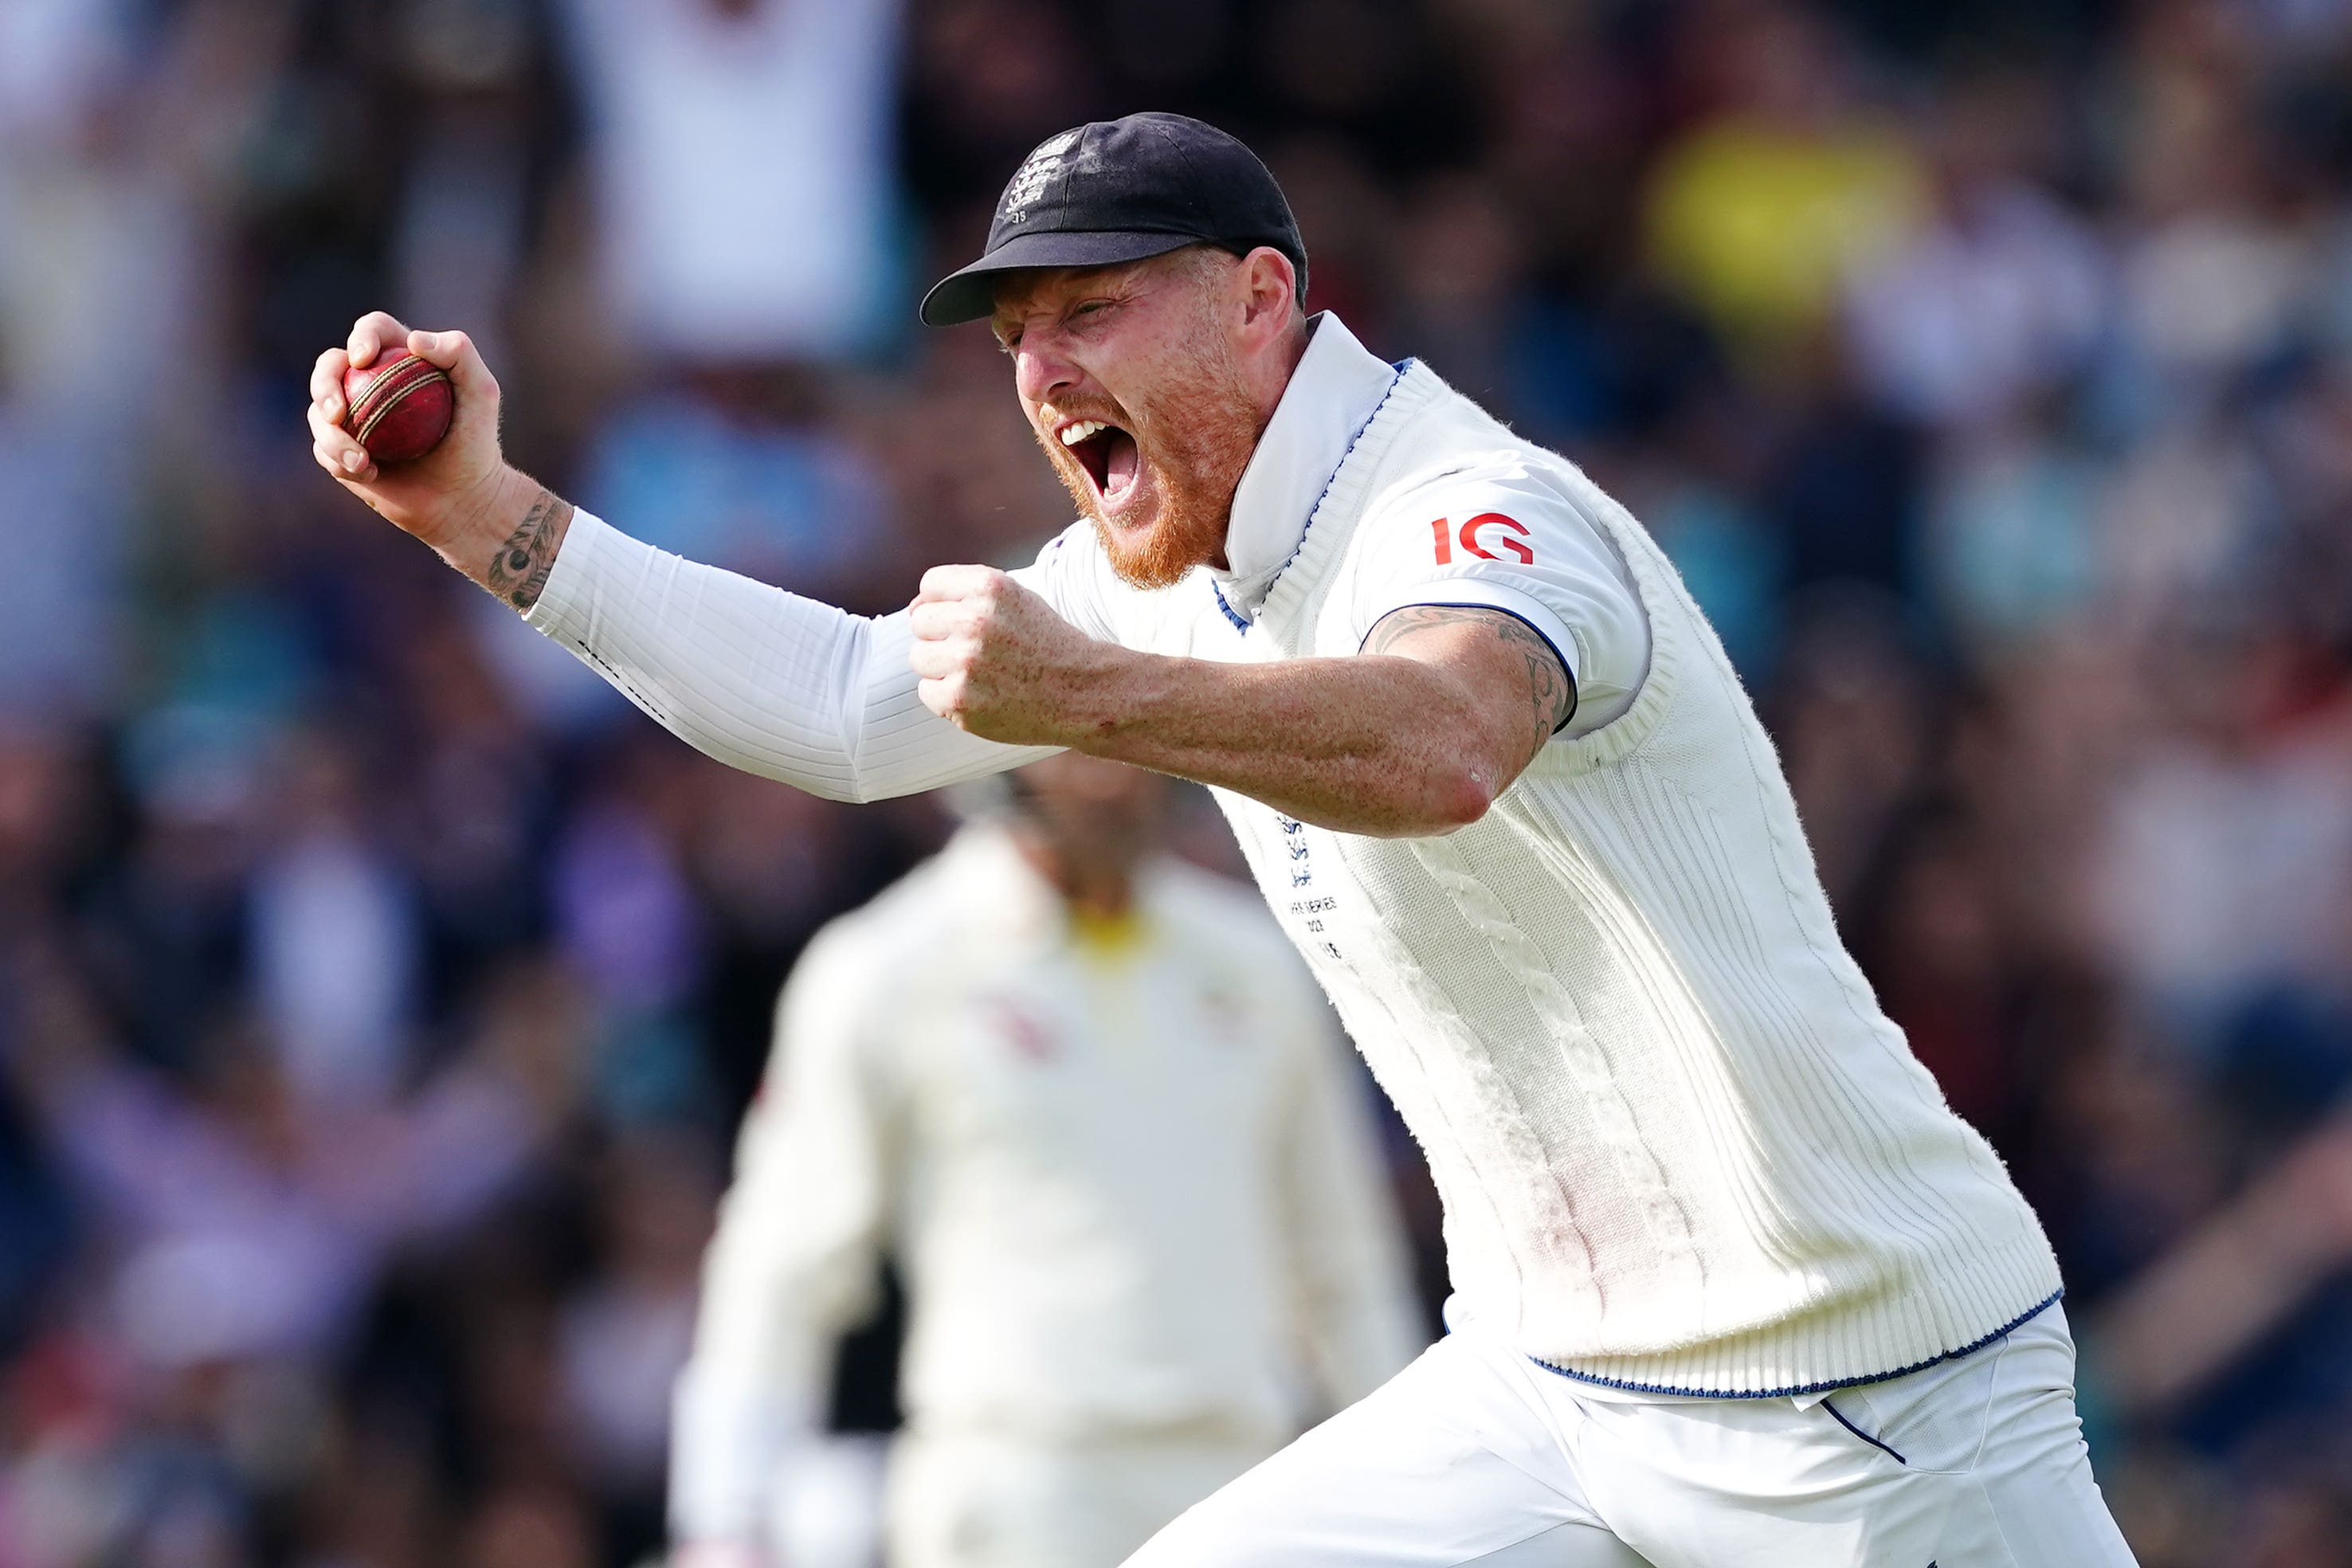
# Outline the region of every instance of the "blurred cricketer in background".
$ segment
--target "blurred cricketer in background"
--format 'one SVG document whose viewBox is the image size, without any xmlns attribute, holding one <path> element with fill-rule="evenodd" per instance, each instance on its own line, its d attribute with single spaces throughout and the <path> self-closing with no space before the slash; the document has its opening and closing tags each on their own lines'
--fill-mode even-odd
<svg viewBox="0 0 2352 1568">
<path fill-rule="evenodd" d="M 1991 1148 L 1951 1111 L 1842 943 L 1778 759 L 1716 635 L 1647 531 L 1570 462 L 1517 437 L 1418 363 L 1384 363 L 1330 314 L 1307 314 L 1304 241 L 1271 174 L 1231 136 L 1178 116 L 1138 115 L 1067 131 L 1035 148 L 1005 187 L 984 255 L 926 296 L 927 321 L 990 321 L 1029 422 L 1084 515 L 1023 572 L 934 567 L 908 611 L 866 619 L 643 546 L 504 465 L 496 442 L 497 386 L 467 339 L 369 315 L 316 366 L 310 422 L 320 464 L 709 754 L 813 790 L 854 800 L 939 786 L 1068 747 L 1211 784 L 1267 899 L 1423 1148 L 1445 1210 L 1453 1331 L 1398 1377 L 1180 1518 L 1132 1560 L 1140 1568 L 2082 1568 L 2132 1561 L 2095 1485 L 2074 1405 L 2074 1348 L 2050 1244 Z M 344 367 L 399 342 L 454 370 L 460 408 L 449 443 L 407 470 L 378 470 L 337 424 Z"/>
<path fill-rule="evenodd" d="M 677 1401 L 669 1499 L 682 1564 L 764 1563 L 778 1493 L 822 1431 L 835 1341 L 869 1305 L 883 1249 L 898 1258 L 912 1301 L 903 1382 L 908 1421 L 893 1451 L 888 1531 L 894 1568 L 1114 1568 L 1163 1524 L 1294 1437 L 1306 1416 L 1348 1405 L 1392 1375 L 1425 1343 L 1358 1076 L 1315 989 L 1249 893 L 1154 851 L 1161 782 L 1139 769 L 1066 753 L 1006 776 L 993 805 L 929 864 L 815 938 L 785 989 L 767 1082 L 742 1131 L 737 1176 L 706 1261 L 699 1327 Z"/>
</svg>

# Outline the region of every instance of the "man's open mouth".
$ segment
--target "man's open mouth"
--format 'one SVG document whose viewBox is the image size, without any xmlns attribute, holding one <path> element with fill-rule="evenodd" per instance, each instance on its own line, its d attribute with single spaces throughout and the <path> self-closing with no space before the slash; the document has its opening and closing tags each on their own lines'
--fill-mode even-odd
<svg viewBox="0 0 2352 1568">
<path fill-rule="evenodd" d="M 1088 476 L 1099 499 L 1108 507 L 1117 507 L 1133 491 L 1139 474 L 1139 451 L 1134 437 L 1127 431 L 1101 420 L 1079 420 L 1060 431 L 1060 439 Z"/>
</svg>

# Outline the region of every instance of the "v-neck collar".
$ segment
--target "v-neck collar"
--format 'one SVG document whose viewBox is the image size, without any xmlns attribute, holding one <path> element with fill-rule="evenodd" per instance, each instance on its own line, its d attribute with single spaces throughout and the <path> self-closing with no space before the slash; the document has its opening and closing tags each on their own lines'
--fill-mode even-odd
<svg viewBox="0 0 2352 1568">
<path fill-rule="evenodd" d="M 1309 342 L 1235 489 L 1225 543 L 1227 569 L 1211 572 L 1213 585 L 1229 615 L 1242 620 L 1255 615 L 1274 582 L 1297 552 L 1315 507 L 1356 438 L 1388 394 L 1400 372 L 1366 350 L 1335 314 L 1326 311 L 1311 319 Z"/>
</svg>

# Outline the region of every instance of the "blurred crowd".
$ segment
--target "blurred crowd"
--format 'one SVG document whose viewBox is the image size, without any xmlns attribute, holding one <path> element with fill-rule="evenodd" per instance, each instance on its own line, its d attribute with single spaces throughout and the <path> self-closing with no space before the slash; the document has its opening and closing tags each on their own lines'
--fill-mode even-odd
<svg viewBox="0 0 2352 1568">
<path fill-rule="evenodd" d="M 984 332 L 911 328 L 919 283 L 974 251 L 1002 179 L 1048 132 L 1145 106 L 1199 113 L 1253 141 L 1287 186 L 1312 249 L 1314 295 L 1381 353 L 1415 356 L 1590 470 L 1654 529 L 1720 629 L 1779 741 L 1846 936 L 1952 1101 L 2008 1158 L 2064 1260 L 2096 1465 L 2149 1568 L 2316 1568 L 2352 1562 L 2352 0 L 0 0 L 0 1568 L 620 1568 L 658 1552 L 667 1403 L 732 1127 L 760 1069 L 774 991 L 805 936 L 935 847 L 949 821 L 931 801 L 831 806 L 696 757 L 314 468 L 301 416 L 309 362 L 367 307 L 476 332 L 503 382 L 514 458 L 631 532 L 867 611 L 896 606 L 933 561 L 1016 561 L 1068 519 Z M 887 1327 L 844 1360 L 840 1419 L 889 1420 Z M 1433 1209 L 1401 1136 L 1396 1173 L 1438 1294 Z M 1186 846 L 1213 863 L 1231 853 L 1204 819 Z"/>
</svg>

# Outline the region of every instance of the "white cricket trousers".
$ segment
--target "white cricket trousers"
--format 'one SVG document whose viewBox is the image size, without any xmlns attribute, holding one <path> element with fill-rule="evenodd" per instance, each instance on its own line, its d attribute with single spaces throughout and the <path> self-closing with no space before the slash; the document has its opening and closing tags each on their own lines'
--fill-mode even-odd
<svg viewBox="0 0 2352 1568">
<path fill-rule="evenodd" d="M 887 1529 L 890 1568 L 1115 1568 L 1178 1514 L 1267 1458 L 1279 1437 L 1255 1441 L 1226 1436 L 1122 1436 L 1060 1445 L 986 1433 L 909 1434 L 893 1444 L 888 1486 Z"/>
<path fill-rule="evenodd" d="M 1538 1365 L 1473 1325 L 1445 1337 L 1394 1379 L 1183 1515 L 1129 1562 L 1129 1568 L 2127 1568 L 2134 1562 L 2095 1484 L 2074 1403 L 2074 1351 L 2055 1305 L 1983 1350 L 1909 1375 L 1810 1400 L 1643 1396 L 1591 1388 Z"/>
</svg>

